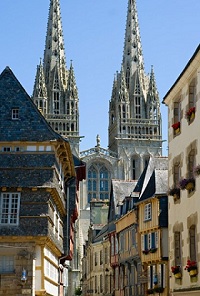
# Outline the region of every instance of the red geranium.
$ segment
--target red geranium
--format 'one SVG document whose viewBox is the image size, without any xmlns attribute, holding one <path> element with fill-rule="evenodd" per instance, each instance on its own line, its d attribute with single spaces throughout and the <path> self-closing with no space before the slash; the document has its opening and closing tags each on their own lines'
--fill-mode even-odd
<svg viewBox="0 0 200 296">
<path fill-rule="evenodd" d="M 177 122 L 173 124 L 172 127 L 175 131 L 177 129 L 180 128 L 180 122 Z"/>
<path fill-rule="evenodd" d="M 185 265 L 185 271 L 186 269 L 189 273 L 191 270 L 197 269 L 197 265 L 196 261 L 194 261 L 188 260 L 187 263 L 186 267 Z"/>
</svg>

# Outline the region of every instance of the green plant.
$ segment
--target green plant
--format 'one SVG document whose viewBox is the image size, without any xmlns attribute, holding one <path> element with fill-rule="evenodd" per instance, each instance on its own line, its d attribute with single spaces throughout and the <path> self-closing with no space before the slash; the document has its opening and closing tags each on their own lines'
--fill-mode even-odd
<svg viewBox="0 0 200 296">
<path fill-rule="evenodd" d="M 75 294 L 76 295 L 81 295 L 82 294 L 82 290 L 79 286 L 77 289 L 76 287 Z"/>
</svg>

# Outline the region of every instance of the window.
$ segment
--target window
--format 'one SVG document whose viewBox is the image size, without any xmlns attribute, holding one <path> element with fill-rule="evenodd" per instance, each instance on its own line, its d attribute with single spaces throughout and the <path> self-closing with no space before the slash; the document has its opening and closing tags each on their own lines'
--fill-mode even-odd
<svg viewBox="0 0 200 296">
<path fill-rule="evenodd" d="M 19 217 L 20 199 L 20 193 L 3 193 L 1 194 L 0 207 L 0 224 L 6 224 L 13 225 L 17 225 L 19 221 Z"/>
<path fill-rule="evenodd" d="M 174 184 L 176 187 L 179 183 L 181 176 L 181 171 L 180 164 L 179 162 L 175 164 L 174 167 L 173 172 L 174 170 L 173 174 L 174 180 Z"/>
<path fill-rule="evenodd" d="M 152 220 L 151 219 L 151 203 L 149 203 L 145 205 L 144 212 L 144 221 Z"/>
<path fill-rule="evenodd" d="M 12 108 L 12 119 L 15 120 L 19 119 L 19 109 L 18 108 L 14 108 L 13 110 Z"/>
<path fill-rule="evenodd" d="M 58 268 L 55 266 L 50 262 L 49 262 L 46 258 L 44 262 L 45 264 L 45 276 L 46 276 L 51 279 L 55 281 L 56 283 L 58 280 Z"/>
<path fill-rule="evenodd" d="M 189 236 L 190 252 L 190 260 L 192 261 L 196 261 L 196 229 L 195 225 L 194 225 L 190 227 L 189 232 Z"/>
<path fill-rule="evenodd" d="M 193 178 L 193 169 L 195 165 L 195 153 L 194 149 L 192 150 L 191 150 L 188 156 L 188 176 L 189 178 Z"/>
<path fill-rule="evenodd" d="M 137 180 L 139 177 L 140 170 L 139 169 L 140 165 L 139 164 L 139 159 L 136 157 L 135 156 L 132 160 L 132 178 L 133 180 Z"/>
<path fill-rule="evenodd" d="M 174 105 L 174 123 L 179 122 L 180 122 L 181 118 L 181 102 L 175 102 Z"/>
<path fill-rule="evenodd" d="M 0 274 L 5 273 L 13 273 L 14 271 L 14 256 L 0 256 Z"/>
<path fill-rule="evenodd" d="M 94 257 L 95 261 L 95 266 L 97 266 L 97 253 L 95 251 L 95 259 Z"/>
<path fill-rule="evenodd" d="M 101 249 L 100 251 L 100 265 L 104 264 L 103 263 L 103 253 Z"/>
<path fill-rule="evenodd" d="M 152 233 L 145 234 L 141 236 L 141 243 L 142 251 L 153 250 L 158 248 L 158 232 L 150 232 Z"/>
<path fill-rule="evenodd" d="M 197 80 L 193 79 L 189 86 L 189 109 L 195 106 L 196 100 L 196 81 Z"/>
<path fill-rule="evenodd" d="M 111 256 L 114 256 L 115 254 L 115 248 L 114 241 L 114 237 L 112 234 L 111 239 Z"/>
<path fill-rule="evenodd" d="M 136 235 L 135 228 L 131 230 L 131 237 L 132 245 L 135 246 L 136 244 Z"/>
<path fill-rule="evenodd" d="M 108 262 L 108 249 L 106 246 L 104 254 L 104 263 L 107 264 Z"/>
<path fill-rule="evenodd" d="M 181 240 L 180 232 L 175 232 L 174 235 L 174 242 L 175 244 L 174 249 L 175 255 L 174 253 L 175 257 L 175 265 L 181 266 L 181 243 L 180 238 Z"/>
<path fill-rule="evenodd" d="M 88 171 L 88 202 L 89 202 L 93 199 L 98 199 L 105 200 L 109 199 L 110 185 L 111 174 L 104 164 L 97 163 L 91 165 Z"/>
<path fill-rule="evenodd" d="M 135 117 L 137 118 L 141 118 L 141 100 L 139 96 L 135 98 Z"/>
<path fill-rule="evenodd" d="M 10 152 L 11 151 L 11 147 L 3 147 L 2 150 L 4 152 Z"/>
</svg>

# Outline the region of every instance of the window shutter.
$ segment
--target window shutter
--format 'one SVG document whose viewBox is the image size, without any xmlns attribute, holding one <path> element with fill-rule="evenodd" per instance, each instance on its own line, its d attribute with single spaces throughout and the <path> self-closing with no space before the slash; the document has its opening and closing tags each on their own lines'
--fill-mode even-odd
<svg viewBox="0 0 200 296">
<path fill-rule="evenodd" d="M 152 232 L 151 235 L 151 244 L 150 248 L 153 249 L 156 247 L 155 240 L 155 232 Z"/>
<path fill-rule="evenodd" d="M 158 284 L 161 288 L 162 286 L 162 272 L 161 265 L 160 263 L 157 267 L 158 271 Z"/>
<path fill-rule="evenodd" d="M 143 252 L 145 249 L 144 236 L 145 235 L 141 235 L 141 248 Z"/>
<path fill-rule="evenodd" d="M 159 247 L 158 242 L 158 238 L 159 234 L 157 230 L 155 233 L 155 248 L 158 248 Z"/>
<path fill-rule="evenodd" d="M 152 270 L 153 270 L 152 274 L 153 280 L 153 284 L 156 284 L 156 265 L 152 265 Z"/>
<path fill-rule="evenodd" d="M 165 264 L 162 264 L 161 266 L 162 270 L 161 268 L 162 272 L 162 287 L 165 288 Z"/>
<path fill-rule="evenodd" d="M 151 266 L 148 266 L 148 289 L 152 288 L 151 275 Z"/>
</svg>

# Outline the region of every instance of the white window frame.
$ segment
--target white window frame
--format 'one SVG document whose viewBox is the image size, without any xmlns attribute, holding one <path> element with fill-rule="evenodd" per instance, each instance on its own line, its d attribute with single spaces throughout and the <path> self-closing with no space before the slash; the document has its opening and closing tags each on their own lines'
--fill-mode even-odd
<svg viewBox="0 0 200 296">
<path fill-rule="evenodd" d="M 144 212 L 144 221 L 148 221 L 152 219 L 152 208 L 151 203 L 147 203 L 146 205 L 145 203 Z"/>
<path fill-rule="evenodd" d="M 0 225 L 18 225 L 19 223 L 19 218 L 20 202 L 20 198 L 21 194 L 19 193 L 13 192 L 7 193 L 9 192 L 3 193 L 1 193 L 0 206 Z"/>
</svg>

